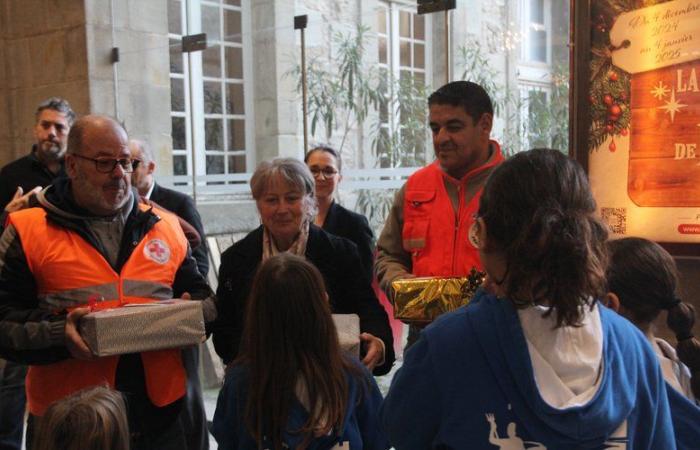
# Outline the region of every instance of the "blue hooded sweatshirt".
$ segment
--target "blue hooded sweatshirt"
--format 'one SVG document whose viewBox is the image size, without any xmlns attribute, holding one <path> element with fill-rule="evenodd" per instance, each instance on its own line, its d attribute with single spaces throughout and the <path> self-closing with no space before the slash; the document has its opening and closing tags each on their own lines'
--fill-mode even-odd
<svg viewBox="0 0 700 450">
<path fill-rule="evenodd" d="M 335 436 L 322 436 L 315 439 L 309 444 L 308 450 L 328 450 L 338 448 L 345 450 L 383 450 L 389 448 L 387 436 L 380 430 L 378 414 L 382 396 L 374 379 L 368 371 L 357 361 L 358 365 L 364 373 L 367 384 L 348 373 L 349 392 L 344 422 L 341 431 Z M 248 431 L 243 416 L 249 385 L 249 372 L 243 365 L 236 365 L 226 375 L 223 387 L 219 394 L 211 431 L 219 445 L 219 450 L 258 450 L 258 445 Z M 308 418 L 308 411 L 296 400 L 290 409 L 287 429 L 283 434 L 284 445 L 293 450 L 304 440 L 301 435 L 288 431 L 300 429 Z M 272 442 L 263 442 L 263 449 L 272 449 Z"/>
<path fill-rule="evenodd" d="M 630 449 L 671 450 L 676 448 L 665 385 L 656 357 L 644 336 L 629 322 L 603 307 L 599 308 L 603 336 L 602 375 L 597 393 L 583 405 L 560 409 L 551 406 L 543 400 L 536 383 L 527 344 L 517 312 L 512 303 L 481 291 L 469 305 L 442 317 L 424 330 L 418 342 L 407 352 L 403 366 L 396 374 L 380 414 L 391 443 L 397 449 L 540 449 Z"/>
<path fill-rule="evenodd" d="M 697 450 L 700 446 L 700 408 L 679 392 L 667 384 L 666 386 L 676 439 L 677 448 L 680 450 Z"/>
</svg>

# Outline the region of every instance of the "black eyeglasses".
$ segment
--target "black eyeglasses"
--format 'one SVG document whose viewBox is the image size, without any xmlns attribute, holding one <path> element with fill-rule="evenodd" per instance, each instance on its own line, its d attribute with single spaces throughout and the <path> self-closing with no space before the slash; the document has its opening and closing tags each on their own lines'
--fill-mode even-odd
<svg viewBox="0 0 700 450">
<path fill-rule="evenodd" d="M 314 168 L 310 168 L 312 175 L 316 178 L 320 177 L 321 174 L 323 174 L 325 178 L 330 178 L 334 176 L 334 175 L 338 173 L 338 171 L 332 167 L 326 167 L 322 169 L 317 167 L 312 167 Z"/>
<path fill-rule="evenodd" d="M 133 172 L 138 166 L 141 161 L 137 159 L 123 158 L 106 158 L 108 157 L 92 158 L 73 153 L 73 156 L 92 161 L 94 162 L 96 170 L 101 173 L 111 173 L 117 167 L 117 163 L 122 168 L 124 172 L 129 173 Z"/>
</svg>

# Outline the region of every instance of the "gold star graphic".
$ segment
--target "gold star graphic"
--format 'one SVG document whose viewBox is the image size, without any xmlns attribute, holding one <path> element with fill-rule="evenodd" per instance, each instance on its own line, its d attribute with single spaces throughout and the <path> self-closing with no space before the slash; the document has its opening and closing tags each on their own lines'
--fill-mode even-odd
<svg viewBox="0 0 700 450">
<path fill-rule="evenodd" d="M 670 114 L 672 124 L 674 121 L 675 113 L 680 111 L 681 108 L 688 106 L 689 105 L 682 104 L 677 101 L 675 97 L 675 89 L 671 91 L 670 101 L 665 102 L 667 103 L 663 106 L 657 108 L 666 110 L 666 112 Z"/>
<path fill-rule="evenodd" d="M 668 87 L 663 84 L 663 80 L 658 82 L 660 83 L 651 90 L 651 94 L 655 97 L 660 100 L 665 96 L 667 95 L 669 91 Z"/>
</svg>

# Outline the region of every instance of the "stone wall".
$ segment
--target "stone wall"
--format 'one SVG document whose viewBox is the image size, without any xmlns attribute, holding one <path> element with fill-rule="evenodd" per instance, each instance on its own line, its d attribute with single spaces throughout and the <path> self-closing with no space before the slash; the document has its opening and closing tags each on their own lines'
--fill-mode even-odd
<svg viewBox="0 0 700 450">
<path fill-rule="evenodd" d="M 83 0 L 8 0 L 0 3 L 0 93 L 0 120 L 3 125 L 0 134 L 0 164 L 4 164 L 27 153 L 33 141 L 32 128 L 35 123 L 34 114 L 37 105 L 46 98 L 53 96 L 65 97 L 80 115 L 89 111 L 89 87 L 86 52 L 85 18 Z"/>
</svg>

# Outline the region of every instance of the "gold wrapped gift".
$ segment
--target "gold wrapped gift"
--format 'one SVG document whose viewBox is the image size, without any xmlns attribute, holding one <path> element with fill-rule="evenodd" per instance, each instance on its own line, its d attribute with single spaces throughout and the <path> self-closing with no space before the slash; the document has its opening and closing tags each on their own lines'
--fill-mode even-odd
<svg viewBox="0 0 700 450">
<path fill-rule="evenodd" d="M 419 323 L 426 324 L 431 322 L 441 314 L 452 311 L 468 303 L 484 280 L 485 274 L 473 268 L 467 277 L 449 277 L 445 278 L 429 277 L 403 279 L 392 282 L 392 287 L 394 294 L 394 317 L 406 323 Z"/>
</svg>

